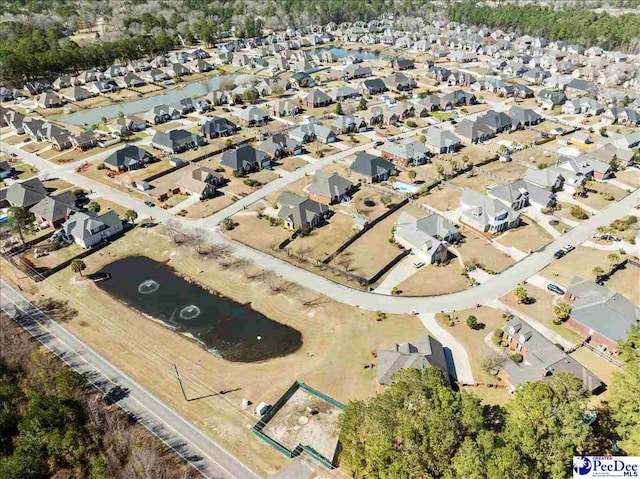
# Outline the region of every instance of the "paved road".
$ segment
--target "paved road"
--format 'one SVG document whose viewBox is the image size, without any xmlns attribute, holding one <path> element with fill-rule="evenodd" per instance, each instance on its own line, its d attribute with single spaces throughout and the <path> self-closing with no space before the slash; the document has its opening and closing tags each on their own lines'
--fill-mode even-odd
<svg viewBox="0 0 640 479">
<path fill-rule="evenodd" d="M 87 375 L 97 389 L 106 394 L 110 391 L 114 400 L 122 408 L 134 417 L 204 476 L 211 479 L 261 479 L 259 476 L 185 419 L 167 406 L 161 401 L 78 339 L 63 327 L 36 308 L 17 291 L 4 281 L 0 279 L 0 307 L 35 338 L 79 373 Z M 117 397 L 113 390 L 117 386 L 127 393 Z"/>
</svg>

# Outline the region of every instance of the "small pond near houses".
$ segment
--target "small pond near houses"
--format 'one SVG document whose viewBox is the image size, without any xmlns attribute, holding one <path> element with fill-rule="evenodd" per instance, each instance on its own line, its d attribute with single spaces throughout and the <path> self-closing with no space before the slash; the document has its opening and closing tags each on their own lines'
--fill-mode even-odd
<svg viewBox="0 0 640 479">
<path fill-rule="evenodd" d="M 302 344 L 301 334 L 298 330 L 272 320 L 245 304 L 239 303 L 229 298 L 211 293 L 198 285 L 188 281 L 177 274 L 168 266 L 144 256 L 133 256 L 114 261 L 99 271 L 111 274 L 111 279 L 97 282 L 97 286 L 137 311 L 198 340 L 210 351 L 229 361 L 240 362 L 257 362 L 294 353 Z"/>
</svg>

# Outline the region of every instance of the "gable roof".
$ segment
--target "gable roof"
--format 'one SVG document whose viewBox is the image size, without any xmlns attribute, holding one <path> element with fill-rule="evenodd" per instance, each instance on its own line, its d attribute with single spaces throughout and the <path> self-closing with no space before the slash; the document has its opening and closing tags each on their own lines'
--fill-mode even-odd
<svg viewBox="0 0 640 479">
<path fill-rule="evenodd" d="M 256 149 L 252 145 L 244 144 L 232 150 L 228 150 L 223 153 L 220 163 L 222 165 L 237 170 L 244 168 L 245 169 L 251 169 L 255 164 L 260 165 L 264 160 L 268 159 L 268 155 L 264 151 Z"/>
<path fill-rule="evenodd" d="M 115 210 L 109 210 L 98 216 L 92 214 L 81 212 L 76 213 L 63 224 L 62 228 L 67 236 L 71 236 L 83 240 L 95 234 L 97 230 L 110 228 L 122 222 Z"/>
<path fill-rule="evenodd" d="M 134 166 L 151 158 L 151 154 L 148 152 L 134 145 L 128 145 L 110 154 L 104 161 L 104 163 L 120 168 Z"/>
<path fill-rule="evenodd" d="M 78 210 L 75 206 L 75 196 L 70 192 L 65 192 L 56 196 L 47 196 L 32 207 L 31 211 L 35 214 L 48 221 L 53 222 L 59 221 L 66 218 L 71 214 L 77 212 Z"/>
<path fill-rule="evenodd" d="M 424 157 L 428 151 L 424 144 L 418 141 L 410 141 L 402 144 L 388 141 L 378 147 L 380 151 L 408 160 Z"/>
<path fill-rule="evenodd" d="M 394 170 L 394 164 L 379 156 L 369 154 L 365 152 L 359 152 L 350 167 L 351 170 L 369 177 L 375 177 Z"/>
<path fill-rule="evenodd" d="M 343 195 L 353 187 L 353 183 L 335 173 L 328 173 L 320 171 L 315 173 L 313 183 L 309 186 L 308 191 L 323 197 L 330 198 L 339 197 Z"/>
<path fill-rule="evenodd" d="M 37 177 L 35 177 L 24 181 L 15 183 L 14 183 L 6 189 L 6 200 L 12 205 L 27 208 L 34 205 L 43 199 L 47 194 L 45 187 Z"/>
<path fill-rule="evenodd" d="M 291 220 L 295 225 L 302 226 L 312 222 L 318 215 L 322 215 L 329 211 L 328 207 L 323 204 L 307 198 L 285 191 L 279 197 L 277 202 L 280 206 L 278 213 L 279 218 Z"/>
<path fill-rule="evenodd" d="M 426 337 L 416 342 L 403 344 L 395 344 L 391 349 L 385 350 L 377 350 L 376 354 L 377 358 L 377 379 L 378 383 L 384 385 L 389 384 L 394 373 L 402 369 L 422 369 L 428 367 L 437 367 L 449 374 L 445 356 L 444 349 L 438 341 L 430 336 Z"/>
</svg>

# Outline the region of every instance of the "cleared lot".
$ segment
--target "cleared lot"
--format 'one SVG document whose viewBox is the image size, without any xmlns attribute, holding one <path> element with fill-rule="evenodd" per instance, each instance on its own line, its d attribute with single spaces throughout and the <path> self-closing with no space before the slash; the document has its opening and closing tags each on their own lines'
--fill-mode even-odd
<svg viewBox="0 0 640 479">
<path fill-rule="evenodd" d="M 549 243 L 553 238 L 543 228 L 530 218 L 522 217 L 522 225 L 517 228 L 510 230 L 498 238 L 497 242 L 505 246 L 514 247 L 526 253 L 530 251 L 534 251 Z"/>
<path fill-rule="evenodd" d="M 429 193 L 420 197 L 418 201 L 434 208 L 440 211 L 448 211 L 457 208 L 459 205 L 461 195 L 461 191 L 455 188 L 452 188 L 448 186 L 438 186 L 430 191 Z"/>
<path fill-rule="evenodd" d="M 488 242 L 470 233 L 463 232 L 465 237 L 462 243 L 456 248 L 465 266 L 469 267 L 478 266 L 488 272 L 492 272 L 499 273 L 506 269 L 514 263 L 514 259 L 494 247 Z"/>
<path fill-rule="evenodd" d="M 464 290 L 469 288 L 469 284 L 465 276 L 461 274 L 462 267 L 454 257 L 448 264 L 443 266 L 430 265 L 426 265 L 396 287 L 402 296 L 429 296 L 447 294 Z"/>
<path fill-rule="evenodd" d="M 556 260 L 540 272 L 540 274 L 551 281 L 556 282 L 563 286 L 568 286 L 574 276 L 579 276 L 586 279 L 594 279 L 593 271 L 594 267 L 600 267 L 607 271 L 609 270 L 611 264 L 607 256 L 613 252 L 579 246 L 573 251 L 558 260 Z M 627 257 L 618 252 L 614 252 L 621 260 Z"/>
</svg>

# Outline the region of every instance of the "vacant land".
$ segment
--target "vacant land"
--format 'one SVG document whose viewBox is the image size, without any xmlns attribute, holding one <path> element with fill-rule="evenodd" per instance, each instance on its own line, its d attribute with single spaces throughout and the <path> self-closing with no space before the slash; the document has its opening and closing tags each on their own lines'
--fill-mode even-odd
<svg viewBox="0 0 640 479">
<path fill-rule="evenodd" d="M 165 261 L 181 274 L 190 275 L 202 284 L 244 303 L 250 302 L 253 308 L 271 318 L 300 330 L 303 335 L 303 347 L 291 355 L 260 363 L 245 364 L 229 362 L 214 356 L 192 341 L 140 315 L 103 292 L 89 281 L 78 278 L 68 268 L 50 279 L 53 287 L 20 281 L 25 292 L 70 300 L 80 313 L 66 324 L 69 329 L 156 395 L 261 473 L 269 474 L 285 463 L 281 455 L 252 436 L 248 428 L 256 419 L 241 408 L 241 398 L 247 398 L 255 402 L 276 399 L 297 378 L 342 402 L 373 395 L 375 391 L 375 370 L 362 367 L 372 363 L 371 350 L 396 342 L 404 342 L 425 335 L 425 330 L 418 319 L 409 315 L 390 315 L 378 322 L 374 313 L 344 306 L 305 290 L 277 295 L 269 295 L 262 283 L 249 281 L 236 271 L 217 267 L 211 262 L 194 256 L 190 248 L 177 247 L 155 229 L 137 229 L 128 234 L 125 241 L 120 240 L 86 259 L 88 274 L 113 260 L 130 255 L 146 255 L 158 261 Z M 188 402 L 183 399 L 172 362 L 180 368 L 187 396 L 196 397 L 223 390 L 240 390 L 223 395 Z M 316 298 L 314 304 L 304 307 L 299 298 Z M 9 267 L 4 262 L 2 275 Z M 12 275 L 7 272 L 6 278 L 12 281 Z"/>
<path fill-rule="evenodd" d="M 529 148 L 521 151 L 515 152 L 512 156 L 512 160 L 529 165 L 537 165 L 535 166 L 544 165 L 549 165 L 553 164 L 555 160 L 554 156 L 550 152 L 538 150 L 538 149 Z"/>
<path fill-rule="evenodd" d="M 474 377 L 478 382 L 490 384 L 497 384 L 501 382 L 499 378 L 490 374 L 483 369 L 481 365 L 484 358 L 495 353 L 485 341 L 485 337 L 497 328 L 502 328 L 505 322 L 501 311 L 485 306 L 464 310 L 451 312 L 447 313 L 449 317 L 453 317 L 454 321 L 454 326 L 449 326 L 447 317 L 439 313 L 436 317 L 439 324 L 450 332 L 456 339 L 462 343 L 466 350 L 472 367 Z M 466 323 L 468 316 L 475 316 L 479 324 L 477 329 L 471 329 Z"/>
<path fill-rule="evenodd" d="M 471 233 L 467 233 L 461 244 L 456 248 L 465 266 L 467 267 L 480 266 L 484 271 L 499 273 L 506 269 L 514 263 L 514 259 L 495 248 L 487 241 L 479 238 Z"/>
<path fill-rule="evenodd" d="M 578 222 L 583 221 L 583 219 L 579 219 L 571 214 L 572 209 L 575 205 L 565 202 L 557 202 L 556 206 L 559 208 L 553 211 L 553 215 L 557 217 L 566 219 L 571 221 Z"/>
<path fill-rule="evenodd" d="M 476 174 L 472 175 L 466 174 L 456 178 L 451 182 L 455 185 L 462 188 L 469 188 L 484 194 L 486 193 L 489 187 L 494 186 L 500 183 L 499 181 L 488 176 L 481 174 Z"/>
<path fill-rule="evenodd" d="M 608 271 L 610 267 L 610 260 L 606 257 L 613 252 L 579 246 L 573 251 L 558 260 L 556 260 L 540 272 L 541 275 L 548 279 L 565 287 L 569 285 L 574 276 L 578 276 L 586 279 L 594 279 L 593 272 L 594 267 L 598 266 Z M 624 259 L 626 256 L 614 251 L 618 255 L 620 260 Z"/>
<path fill-rule="evenodd" d="M 523 177 L 527 169 L 528 168 L 519 163 L 515 162 L 499 162 L 494 162 L 482 167 L 485 170 L 500 177 L 504 181 L 514 181 Z"/>
<path fill-rule="evenodd" d="M 554 299 L 558 296 L 546 290 L 541 289 L 527 283 L 526 287 L 530 300 L 527 304 L 518 302 L 513 293 L 510 293 L 500 298 L 500 301 L 509 306 L 515 310 L 536 320 L 548 327 L 566 339 L 576 344 L 582 341 L 579 335 L 571 330 L 562 325 L 556 325 L 552 323 L 555 318 L 554 309 Z"/>
<path fill-rule="evenodd" d="M 615 173 L 615 177 L 620 181 L 632 187 L 636 188 L 640 188 L 640 171 L 636 168 L 629 168 Z"/>
<path fill-rule="evenodd" d="M 326 224 L 319 228 L 315 228 L 308 236 L 296 238 L 288 247 L 297 254 L 304 257 L 310 257 L 317 260 L 322 261 L 331 254 L 355 232 L 353 228 L 353 218 L 346 214 L 336 213 L 330 218 Z"/>
<path fill-rule="evenodd" d="M 406 296 L 430 296 L 447 294 L 468 289 L 469 284 L 465 276 L 461 274 L 462 267 L 454 257 L 447 265 L 440 266 L 432 265 L 425 265 L 420 270 L 398 285 L 397 288 L 401 295 Z"/>
<path fill-rule="evenodd" d="M 617 201 L 623 197 L 626 196 L 627 192 L 619 187 L 606 183 L 592 182 L 589 186 L 588 190 L 595 190 L 593 191 L 589 191 L 586 198 L 578 198 L 578 200 L 588 206 L 597 210 L 600 210 L 610 205 L 613 201 Z M 610 200 L 606 200 L 605 196 L 609 197 L 610 194 Z"/>
<path fill-rule="evenodd" d="M 497 239 L 497 242 L 508 247 L 514 247 L 526 253 L 537 250 L 550 242 L 553 238 L 543 228 L 530 218 L 522 217 L 522 224 L 517 228 L 510 230 Z"/>
<path fill-rule="evenodd" d="M 267 252 L 272 252 L 282 242 L 291 236 L 293 232 L 279 225 L 271 226 L 269 222 L 266 218 L 259 219 L 255 216 L 236 215 L 232 217 L 237 224 L 236 228 L 226 233 L 232 238 L 259 250 Z"/>
<path fill-rule="evenodd" d="M 461 195 L 460 190 L 446 186 L 438 186 L 430 191 L 429 193 L 420 197 L 418 201 L 427 205 L 440 211 L 448 211 L 458 208 Z"/>
</svg>

